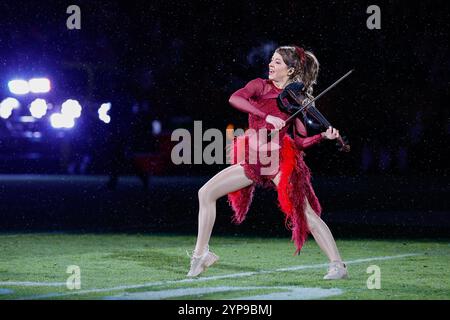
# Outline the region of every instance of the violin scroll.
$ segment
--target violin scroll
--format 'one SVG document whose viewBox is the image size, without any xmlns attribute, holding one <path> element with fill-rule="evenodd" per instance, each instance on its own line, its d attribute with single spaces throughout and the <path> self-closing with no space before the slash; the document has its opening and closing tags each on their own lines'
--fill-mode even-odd
<svg viewBox="0 0 450 320">
<path fill-rule="evenodd" d="M 350 148 L 351 149 L 347 139 L 345 136 L 340 136 L 337 140 L 339 141 L 336 144 L 336 146 L 340 149 L 337 149 L 341 152 L 350 152 Z"/>
</svg>

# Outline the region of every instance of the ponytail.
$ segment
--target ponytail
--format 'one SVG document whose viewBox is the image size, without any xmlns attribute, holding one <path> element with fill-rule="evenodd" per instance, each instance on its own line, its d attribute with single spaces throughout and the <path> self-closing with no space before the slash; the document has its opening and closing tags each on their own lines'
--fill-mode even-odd
<svg viewBox="0 0 450 320">
<path fill-rule="evenodd" d="M 306 92 L 308 94 L 312 95 L 313 89 L 313 85 L 317 84 L 317 80 L 319 69 L 319 63 L 317 59 L 312 52 L 308 51 L 305 51 L 305 57 L 306 57 L 303 77 L 302 79 L 305 86 Z"/>
</svg>

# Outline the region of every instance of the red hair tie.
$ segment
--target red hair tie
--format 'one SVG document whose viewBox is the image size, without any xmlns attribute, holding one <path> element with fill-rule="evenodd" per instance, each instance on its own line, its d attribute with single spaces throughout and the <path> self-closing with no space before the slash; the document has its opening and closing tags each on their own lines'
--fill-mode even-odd
<svg viewBox="0 0 450 320">
<path fill-rule="evenodd" d="M 299 58 L 302 65 L 303 67 L 305 64 L 305 59 L 306 61 L 305 53 L 304 49 L 300 47 L 296 46 L 295 47 L 295 51 Z"/>
</svg>

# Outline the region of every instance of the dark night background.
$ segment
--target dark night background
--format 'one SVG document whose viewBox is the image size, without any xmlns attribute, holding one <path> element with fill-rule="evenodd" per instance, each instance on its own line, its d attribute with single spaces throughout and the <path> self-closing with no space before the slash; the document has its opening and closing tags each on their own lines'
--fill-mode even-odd
<svg viewBox="0 0 450 320">
<path fill-rule="evenodd" d="M 34 206 L 45 208 L 48 216 L 40 216 L 31 209 L 23 209 L 21 218 L 10 216 L 3 228 L 49 228 L 43 221 L 52 221 L 51 227 L 79 226 L 91 219 L 89 212 L 95 210 L 108 217 L 112 226 L 123 226 L 119 211 L 134 202 L 136 208 L 128 226 L 138 229 L 150 221 L 148 210 L 174 212 L 174 222 L 181 207 L 190 207 L 185 215 L 196 216 L 198 187 L 226 165 L 194 165 L 174 166 L 167 163 L 167 149 L 170 157 L 170 132 L 179 127 L 192 128 L 194 119 L 203 121 L 203 129 L 217 128 L 224 132 L 228 123 L 243 128 L 248 117 L 228 104 L 229 95 L 252 79 L 267 76 L 267 64 L 274 49 L 279 45 L 296 44 L 313 51 L 321 63 L 316 95 L 352 68 L 355 72 L 318 102 L 317 106 L 340 132 L 348 138 L 352 147 L 351 154 L 339 154 L 331 141 L 307 151 L 306 161 L 313 173 L 319 198 L 329 212 L 343 212 L 340 217 L 370 224 L 375 214 L 393 221 L 403 230 L 405 219 L 420 227 L 421 221 L 434 221 L 426 234 L 448 234 L 450 215 L 448 208 L 448 144 L 450 129 L 448 98 L 450 85 L 449 6 L 447 1 L 410 2 L 406 1 L 286 1 L 280 2 L 234 1 L 7 1 L 0 2 L 0 101 L 8 96 L 7 82 L 14 77 L 48 76 L 52 81 L 52 91 L 48 97 L 57 104 L 70 97 L 79 99 L 84 107 L 80 124 L 62 138 L 50 133 L 40 141 L 30 141 L 10 136 L 5 119 L 0 119 L 2 189 L 4 194 L 24 185 L 7 175 L 13 173 L 108 175 L 107 162 L 117 149 L 125 150 L 125 162 L 132 162 L 136 154 L 147 154 L 156 163 L 149 186 L 159 192 L 158 201 L 146 195 L 136 196 L 137 188 L 122 192 L 121 204 L 109 202 L 111 211 L 80 205 L 81 223 L 55 218 L 62 207 L 47 207 L 54 201 L 41 195 L 56 186 L 36 181 Z M 381 9 L 381 30 L 370 30 L 366 27 L 367 7 L 376 3 Z M 66 9 L 71 3 L 81 7 L 81 30 L 68 30 Z M 108 126 L 95 118 L 100 103 L 112 101 L 111 122 Z M 89 200 L 98 189 L 77 182 L 73 186 Z M 151 122 L 154 118 L 162 122 L 163 132 L 157 136 L 151 134 Z M 89 165 L 82 170 L 69 169 L 87 155 Z M 184 176 L 201 181 L 190 185 L 184 180 L 169 180 Z M 18 210 L 11 199 L 11 204 L 4 204 L 3 212 Z M 160 225 L 173 226 L 173 221 L 158 217 Z M 123 174 L 134 174 L 130 165 L 123 165 Z M 182 186 L 177 196 L 173 191 L 174 185 Z M 337 231 L 341 220 L 335 216 Z M 169 205 L 151 206 L 166 201 Z M 225 201 L 219 203 L 225 211 Z M 22 200 L 33 198 L 23 195 Z"/>
</svg>

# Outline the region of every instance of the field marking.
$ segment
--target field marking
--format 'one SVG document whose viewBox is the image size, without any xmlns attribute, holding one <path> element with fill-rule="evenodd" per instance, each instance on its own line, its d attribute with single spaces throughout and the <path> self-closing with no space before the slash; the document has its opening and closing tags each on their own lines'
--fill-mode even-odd
<svg viewBox="0 0 450 320">
<path fill-rule="evenodd" d="M 195 296 L 221 292 L 232 292 L 256 290 L 268 289 L 271 290 L 284 290 L 281 292 L 274 292 L 267 294 L 262 294 L 236 298 L 232 298 L 232 300 L 306 300 L 323 298 L 342 294 L 343 290 L 335 288 L 328 289 L 287 286 L 266 286 L 240 287 L 221 286 L 217 287 L 183 288 L 155 291 L 151 291 L 131 293 L 126 293 L 114 296 L 105 297 L 104 300 L 159 300 L 169 298 L 176 298 L 197 295 Z"/>
<path fill-rule="evenodd" d="M 153 282 L 135 285 L 127 285 L 108 288 L 97 288 L 84 290 L 80 290 L 63 293 L 53 293 L 40 295 L 36 295 L 20 298 L 18 300 L 42 299 L 84 294 L 108 292 L 157 286 L 161 286 L 174 284 L 193 283 L 232 278 L 237 278 L 265 274 L 289 271 L 295 271 L 328 267 L 329 263 L 324 263 L 322 264 L 304 265 L 284 268 L 280 268 L 273 270 L 264 270 L 253 272 L 238 273 L 223 275 L 206 277 L 196 278 L 190 278 L 178 280 L 170 280 Z M 392 256 L 387 256 L 367 258 L 358 259 L 344 262 L 347 264 L 354 264 L 366 262 L 398 259 L 421 255 L 418 253 L 410 253 L 412 254 L 407 254 Z"/>
<path fill-rule="evenodd" d="M 274 292 L 266 294 L 248 296 L 246 297 L 233 298 L 232 300 L 312 300 L 331 297 L 343 294 L 344 292 L 342 289 L 336 288 L 325 289 L 321 288 L 292 287 L 272 287 L 272 289 L 288 289 L 288 291 L 280 292 Z"/>
<path fill-rule="evenodd" d="M 66 286 L 66 282 L 32 282 L 26 281 L 22 282 L 18 281 L 7 281 L 3 282 L 0 282 L 0 286 L 16 286 L 35 287 L 59 287 Z"/>
<path fill-rule="evenodd" d="M 0 288 L 0 295 L 9 295 L 14 293 L 14 291 L 9 289 L 4 289 Z"/>
</svg>

